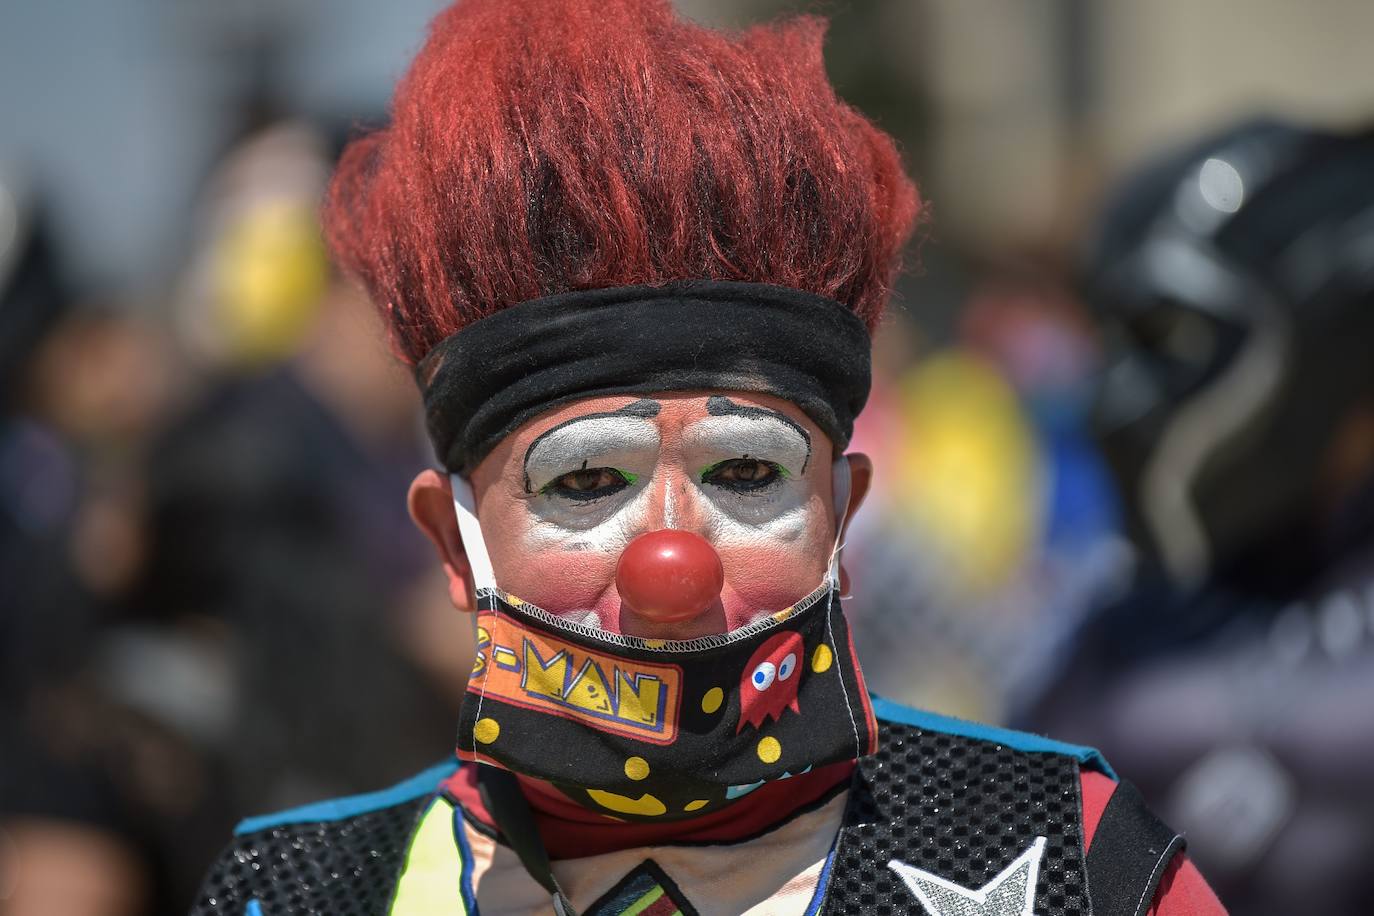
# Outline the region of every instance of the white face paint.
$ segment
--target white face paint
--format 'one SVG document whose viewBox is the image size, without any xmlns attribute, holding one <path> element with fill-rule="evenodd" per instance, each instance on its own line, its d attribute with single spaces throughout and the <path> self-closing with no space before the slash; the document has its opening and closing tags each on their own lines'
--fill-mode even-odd
<svg viewBox="0 0 1374 916">
<path fill-rule="evenodd" d="M 621 549 L 637 532 L 630 527 L 636 514 L 634 506 L 644 503 L 660 451 L 659 431 L 651 418 L 625 415 L 596 415 L 570 421 L 544 434 L 530 446 L 525 461 L 525 487 L 535 522 L 530 534 L 532 547 L 595 550 Z M 623 480 L 625 485 L 603 496 L 575 493 L 560 484 L 569 474 L 604 468 L 612 472 L 611 477 Z"/>
<path fill-rule="evenodd" d="M 497 581 L 514 595 L 559 615 L 615 631 L 678 638 L 725 632 L 786 606 L 814 589 L 824 576 L 833 548 L 831 445 L 800 411 L 775 397 L 703 393 L 636 399 L 612 396 L 564 406 L 515 433 L 508 447 L 491 455 L 471 478 Z M 627 545 L 640 535 L 667 527 L 698 533 L 718 552 L 726 575 L 718 606 L 687 625 L 665 628 L 625 607 L 616 590 L 617 565 Z"/>
<path fill-rule="evenodd" d="M 527 498 L 536 523 L 530 533 L 532 547 L 577 550 L 620 550 L 639 533 L 658 527 L 676 527 L 684 514 L 695 518 L 703 536 L 722 547 L 758 543 L 761 538 L 784 544 L 798 538 L 806 531 L 808 487 L 799 478 L 810 462 L 810 442 L 794 425 L 762 411 L 704 417 L 682 430 L 670 456 L 664 454 L 659 432 L 652 417 L 600 414 L 572 420 L 545 433 L 530 446 L 524 465 Z M 664 460 L 675 460 L 693 485 L 681 492 L 675 487 L 654 487 Z M 742 462 L 763 480 L 738 481 L 729 465 Z M 572 490 L 570 475 L 586 472 L 587 491 Z M 659 514 L 655 520 L 646 517 L 651 509 Z"/>
<path fill-rule="evenodd" d="M 810 443 L 793 425 L 762 412 L 707 416 L 684 429 L 681 446 L 684 465 L 690 469 L 705 516 L 704 536 L 722 547 L 758 543 L 761 538 L 781 543 L 794 541 L 805 533 L 809 521 L 806 509 L 810 489 L 801 478 L 810 461 Z M 759 461 L 770 469 L 767 481 L 756 487 L 732 486 L 716 480 L 713 471 L 729 461 Z"/>
</svg>

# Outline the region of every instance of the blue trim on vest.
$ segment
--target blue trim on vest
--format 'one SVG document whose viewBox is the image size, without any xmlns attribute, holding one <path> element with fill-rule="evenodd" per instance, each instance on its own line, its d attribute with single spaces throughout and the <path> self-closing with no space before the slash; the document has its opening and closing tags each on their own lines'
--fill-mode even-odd
<svg viewBox="0 0 1374 916">
<path fill-rule="evenodd" d="M 1001 728 L 907 707 L 874 695 L 871 700 L 876 717 L 931 731 L 941 732 L 1007 746 L 1020 751 L 1034 753 L 1052 753 L 1073 757 L 1081 764 L 1097 770 L 1115 781 L 1120 781 L 1115 772 L 1098 750 L 1090 747 L 1075 745 L 1033 734 Z"/>
<path fill-rule="evenodd" d="M 478 916 L 478 908 L 473 886 L 474 860 L 469 841 L 466 836 L 466 816 L 462 804 L 454 804 L 453 821 L 453 832 L 458 847 L 462 869 L 460 891 L 467 916 Z"/>
<path fill-rule="evenodd" d="M 293 823 L 336 821 L 403 803 L 437 791 L 439 785 L 459 768 L 460 764 L 456 759 L 449 759 L 387 789 L 369 793 L 318 802 L 271 814 L 249 818 L 240 822 L 235 829 L 236 836 Z"/>
<path fill-rule="evenodd" d="M 804 916 L 817 916 L 825 900 L 834 860 L 839 844 L 841 831 L 837 830 L 836 834 L 822 870 L 818 878 L 817 885 L 812 898 Z"/>
<path fill-rule="evenodd" d="M 263 916 L 263 913 L 260 902 L 255 898 L 248 901 L 244 911 L 244 916 Z"/>
</svg>

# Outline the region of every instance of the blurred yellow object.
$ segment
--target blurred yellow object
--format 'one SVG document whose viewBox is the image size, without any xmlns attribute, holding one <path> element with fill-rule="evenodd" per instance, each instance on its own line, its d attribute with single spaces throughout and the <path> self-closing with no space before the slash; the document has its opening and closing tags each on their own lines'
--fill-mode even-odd
<svg viewBox="0 0 1374 916">
<path fill-rule="evenodd" d="M 217 244 L 212 267 L 217 323 L 224 337 L 224 348 L 238 362 L 253 364 L 273 361 L 292 355 L 311 326 L 329 281 L 328 261 L 315 210 L 297 199 L 264 200 L 235 216 Z"/>
<path fill-rule="evenodd" d="M 948 351 L 925 360 L 910 371 L 900 384 L 900 412 L 904 420 L 900 448 L 902 486 L 896 488 L 904 512 L 914 519 L 941 556 L 942 566 L 949 574 L 948 586 L 965 591 L 980 591 L 1002 586 L 1023 562 L 1038 529 L 1044 496 L 1034 435 L 1021 410 L 1015 392 L 990 364 L 961 351 Z"/>
</svg>

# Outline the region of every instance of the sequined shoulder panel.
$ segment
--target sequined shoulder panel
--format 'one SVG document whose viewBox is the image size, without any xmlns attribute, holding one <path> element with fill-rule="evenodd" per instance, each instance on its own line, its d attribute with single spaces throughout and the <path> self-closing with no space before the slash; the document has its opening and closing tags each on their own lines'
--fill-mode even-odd
<svg viewBox="0 0 1374 916">
<path fill-rule="evenodd" d="M 192 916 L 245 916 L 256 911 L 268 916 L 315 914 L 322 916 L 376 916 L 387 911 L 413 832 L 430 799 L 421 797 L 337 820 L 279 824 L 237 836 L 212 867 L 191 910 Z"/>
<path fill-rule="evenodd" d="M 1049 750 L 1021 750 L 1006 742 L 958 734 L 880 719 L 879 752 L 862 760 L 830 868 L 820 912 L 832 916 L 879 913 L 925 913 L 939 901 L 921 898 L 922 887 L 912 875 L 930 876 L 931 895 L 947 891 L 952 913 L 1000 913 L 994 896 L 984 894 L 985 904 L 974 902 L 987 887 L 1007 895 L 1007 912 L 1021 912 L 1020 902 L 1011 910 L 1010 889 L 1019 876 L 1038 916 L 1086 916 L 1090 915 L 1083 854 L 1078 756 Z M 1019 873 L 1014 867 L 1033 858 L 1034 865 Z"/>
</svg>

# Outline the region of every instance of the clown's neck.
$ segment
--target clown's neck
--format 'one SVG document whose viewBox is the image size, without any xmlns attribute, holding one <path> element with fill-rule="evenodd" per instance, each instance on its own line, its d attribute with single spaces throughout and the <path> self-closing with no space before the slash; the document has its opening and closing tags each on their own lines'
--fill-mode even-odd
<svg viewBox="0 0 1374 916">
<path fill-rule="evenodd" d="M 664 822 L 629 822 L 582 807 L 550 783 L 518 776 L 551 859 L 579 858 L 646 846 L 679 843 L 733 843 L 756 836 L 827 799 L 848 784 L 856 763 L 844 760 L 792 778 L 767 783 L 724 808 L 693 818 Z M 444 787 L 470 814 L 490 826 L 493 820 L 481 802 L 477 787 L 477 764 L 462 766 Z"/>
</svg>

